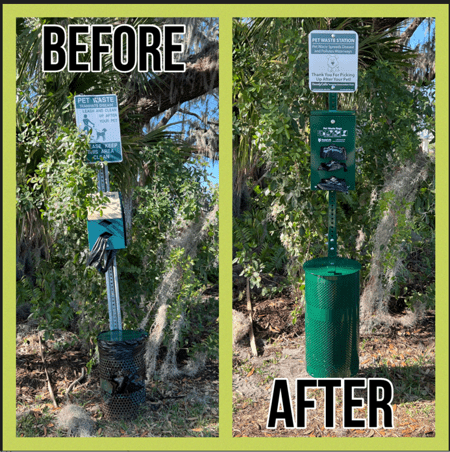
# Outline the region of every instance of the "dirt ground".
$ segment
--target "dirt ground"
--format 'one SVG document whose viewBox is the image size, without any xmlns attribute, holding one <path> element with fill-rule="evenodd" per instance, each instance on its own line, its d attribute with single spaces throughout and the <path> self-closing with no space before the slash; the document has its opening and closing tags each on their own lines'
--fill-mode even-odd
<svg viewBox="0 0 450 452">
<path fill-rule="evenodd" d="M 342 394 L 337 390 L 336 404 L 337 408 L 336 429 L 324 429 L 323 414 L 324 399 L 322 389 L 307 389 L 307 397 L 316 399 L 317 410 L 308 410 L 307 428 L 287 430 L 280 421 L 275 430 L 266 429 L 266 425 L 273 380 L 278 377 L 288 378 L 291 386 L 291 394 L 295 394 L 293 386 L 296 378 L 309 378 L 305 368 L 304 335 L 304 318 L 300 317 L 293 326 L 291 313 L 295 307 L 294 299 L 284 296 L 275 299 L 254 301 L 254 327 L 259 356 L 252 358 L 248 336 L 235 346 L 233 356 L 233 437 L 293 436 L 330 437 L 432 437 L 435 433 L 435 344 L 434 311 L 429 311 L 419 326 L 413 329 L 395 329 L 388 335 L 364 336 L 360 338 L 360 370 L 357 377 L 376 377 L 389 379 L 394 384 L 394 429 L 342 429 Z M 109 437 L 130 436 L 179 437 L 198 436 L 218 436 L 218 362 L 208 361 L 204 370 L 193 378 L 181 377 L 169 382 L 155 381 L 147 382 L 147 399 L 140 409 L 137 419 L 130 421 L 108 421 L 103 417 L 98 369 L 94 366 L 88 376 L 73 387 L 67 401 L 66 393 L 70 385 L 79 378 L 90 358 L 73 333 L 57 332 L 54 339 L 44 342 L 44 355 L 58 407 L 53 406 L 48 389 L 43 365 L 40 356 L 36 326 L 29 322 L 19 322 L 17 326 L 16 356 L 17 362 L 16 392 L 17 398 L 17 435 L 31 437 L 43 436 L 56 437 L 67 436 L 67 432 L 58 425 L 57 414 L 69 402 L 83 407 L 88 413 L 95 426 L 95 436 Z M 365 418 L 367 405 L 355 411 L 354 418 Z M 246 313 L 246 301 L 235 303 L 234 308 Z M 187 357 L 180 353 L 177 359 L 182 366 Z"/>
<path fill-rule="evenodd" d="M 53 405 L 48 389 L 44 367 L 39 351 L 38 331 L 35 324 L 28 322 L 21 322 L 17 325 L 16 348 L 16 401 L 17 436 L 33 437 L 38 436 L 54 437 L 69 436 L 58 421 L 58 413 L 65 405 L 72 404 L 80 406 L 87 411 L 94 426 L 94 436 L 110 437 L 169 436 L 218 436 L 218 361 L 207 361 L 204 369 L 194 377 L 181 376 L 169 381 L 151 381 L 146 384 L 146 402 L 140 406 L 137 418 L 132 420 L 109 421 L 104 418 L 98 367 L 94 365 L 88 374 L 86 366 L 90 358 L 73 333 L 56 330 L 54 339 L 46 341 L 43 346 L 45 361 L 58 407 Z M 182 350 L 177 357 L 180 368 L 186 363 L 187 355 Z M 67 399 L 66 393 L 72 383 L 82 375 L 83 369 L 86 377 L 73 386 Z"/>
<path fill-rule="evenodd" d="M 235 345 L 233 352 L 233 437 L 289 437 L 294 436 L 325 437 L 431 437 L 435 435 L 435 326 L 434 311 L 429 311 L 419 326 L 412 329 L 393 329 L 389 335 L 361 336 L 360 341 L 360 369 L 356 377 L 367 378 L 371 377 L 385 378 L 391 381 L 394 387 L 394 399 L 392 403 L 394 414 L 394 429 L 342 429 L 342 389 L 336 390 L 336 429 L 324 429 L 324 395 L 322 389 L 307 389 L 306 397 L 316 399 L 316 410 L 307 410 L 307 429 L 286 429 L 283 421 L 278 422 L 276 429 L 266 429 L 273 379 L 279 377 L 287 378 L 290 384 L 291 396 L 295 399 L 295 378 L 310 378 L 306 371 L 305 356 L 304 315 L 293 326 L 291 313 L 295 307 L 295 302 L 288 295 L 271 300 L 253 301 L 254 329 L 258 351 L 258 357 L 252 357 L 248 336 Z M 354 411 L 354 419 L 366 418 L 367 406 L 365 392 L 355 390 L 355 397 L 365 398 L 364 407 Z M 246 300 L 235 302 L 233 308 L 247 314 Z M 293 400 L 293 408 L 295 417 L 295 400 Z"/>
</svg>

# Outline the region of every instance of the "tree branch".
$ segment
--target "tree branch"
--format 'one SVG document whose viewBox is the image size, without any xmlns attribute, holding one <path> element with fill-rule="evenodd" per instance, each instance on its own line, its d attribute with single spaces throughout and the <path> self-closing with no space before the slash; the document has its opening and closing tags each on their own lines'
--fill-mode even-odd
<svg viewBox="0 0 450 452">
<path fill-rule="evenodd" d="M 144 123 L 148 123 L 152 118 L 175 106 L 203 95 L 218 87 L 219 80 L 218 49 L 218 42 L 212 42 L 203 48 L 201 52 L 190 58 L 186 65 L 186 71 L 183 73 L 164 73 L 157 79 L 150 80 L 148 88 L 152 95 L 139 98 L 132 97 L 127 103 L 137 105 L 137 112 L 143 114 L 144 118 Z"/>
<path fill-rule="evenodd" d="M 167 110 L 164 116 L 160 121 L 154 128 L 155 130 L 167 124 L 168 122 L 172 117 L 178 110 L 178 104 L 174 106 Z"/>
<path fill-rule="evenodd" d="M 372 19 L 372 23 L 373 31 L 376 32 L 385 30 L 390 29 L 397 26 L 398 25 L 406 19 L 408 19 L 405 17 L 403 18 L 374 18 Z"/>
<path fill-rule="evenodd" d="M 399 44 L 405 45 L 410 38 L 423 21 L 425 18 L 421 17 L 423 18 L 415 18 L 411 24 L 408 27 L 401 35 L 398 40 Z"/>
<path fill-rule="evenodd" d="M 197 114 L 186 109 L 180 109 L 179 111 L 182 113 L 193 116 L 200 120 L 202 122 L 204 122 L 202 118 Z M 207 120 L 205 124 L 217 125 L 218 127 L 219 123 L 215 121 Z"/>
<path fill-rule="evenodd" d="M 41 334 L 42 333 L 38 332 L 39 348 L 40 356 L 43 363 L 49 392 L 51 398 L 53 402 L 54 407 L 57 408 L 58 406 L 52 387 L 45 360 L 44 357 L 42 344 L 41 339 Z"/>
</svg>

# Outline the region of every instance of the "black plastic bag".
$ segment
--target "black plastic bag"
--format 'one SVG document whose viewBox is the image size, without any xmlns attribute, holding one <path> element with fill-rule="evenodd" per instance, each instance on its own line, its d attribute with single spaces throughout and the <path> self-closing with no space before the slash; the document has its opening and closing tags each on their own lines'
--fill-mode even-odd
<svg viewBox="0 0 450 452">
<path fill-rule="evenodd" d="M 341 163 L 334 160 L 331 161 L 325 164 L 324 162 L 318 167 L 318 171 L 325 171 L 330 172 L 339 170 L 343 168 L 346 173 L 347 171 L 347 165 L 343 162 Z"/>
<path fill-rule="evenodd" d="M 95 267 L 102 274 L 106 273 L 113 263 L 115 257 L 118 251 L 114 249 L 110 250 L 106 250 L 109 238 L 112 235 L 105 232 L 99 236 L 92 249 L 88 258 L 86 265 Z M 106 257 L 106 263 L 103 269 L 102 264 L 103 257 Z"/>
<path fill-rule="evenodd" d="M 141 330 L 113 330 L 100 333 L 98 337 L 100 385 L 103 402 L 102 406 L 106 418 L 113 419 L 132 418 L 136 416 L 139 406 L 146 401 L 145 380 L 145 345 L 148 334 Z"/>
<path fill-rule="evenodd" d="M 346 160 L 347 158 L 346 148 L 344 147 L 339 147 L 335 145 L 330 145 L 322 147 L 321 146 L 320 153 L 320 158 L 331 158 L 334 160 Z"/>
<path fill-rule="evenodd" d="M 320 183 L 316 186 L 321 189 L 331 191 L 339 191 L 348 194 L 348 187 L 346 182 L 345 179 L 339 179 L 333 176 L 331 178 L 327 179 L 322 179 Z"/>
<path fill-rule="evenodd" d="M 145 341 L 149 334 L 141 330 L 131 331 L 114 330 L 101 333 L 98 337 L 98 345 L 100 361 L 100 370 L 106 382 L 102 382 L 102 388 L 111 394 L 127 394 L 135 392 L 145 386 L 145 370 L 144 365 L 138 365 L 137 357 L 143 357 L 145 346 Z"/>
</svg>

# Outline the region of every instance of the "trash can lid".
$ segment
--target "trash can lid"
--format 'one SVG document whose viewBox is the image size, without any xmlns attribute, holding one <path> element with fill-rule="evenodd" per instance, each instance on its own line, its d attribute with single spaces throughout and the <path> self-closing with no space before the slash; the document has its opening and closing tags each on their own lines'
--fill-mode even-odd
<svg viewBox="0 0 450 452">
<path fill-rule="evenodd" d="M 98 339 L 104 341 L 124 341 L 135 340 L 143 338 L 148 336 L 148 333 L 142 330 L 112 330 L 103 332 L 98 335 Z"/>
<path fill-rule="evenodd" d="M 361 268 L 360 263 L 354 260 L 338 257 L 326 257 L 324 258 L 318 258 L 307 261 L 303 266 L 306 273 L 308 273 L 319 276 L 348 275 L 358 272 Z"/>
</svg>

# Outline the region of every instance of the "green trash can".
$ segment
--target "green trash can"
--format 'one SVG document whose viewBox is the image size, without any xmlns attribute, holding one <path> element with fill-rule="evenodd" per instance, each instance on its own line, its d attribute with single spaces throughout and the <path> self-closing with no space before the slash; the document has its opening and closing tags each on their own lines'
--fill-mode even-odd
<svg viewBox="0 0 450 452">
<path fill-rule="evenodd" d="M 359 274 L 361 266 L 357 261 L 338 257 L 328 257 L 310 260 L 303 265 L 305 272 L 305 298 L 306 302 L 305 323 L 306 355 L 306 364 L 308 374 L 315 378 L 343 378 L 355 376 L 359 369 Z"/>
</svg>

